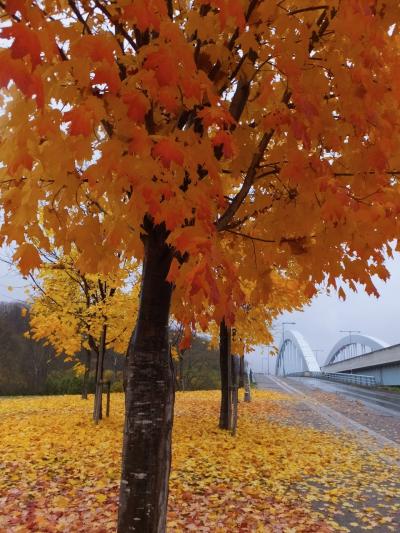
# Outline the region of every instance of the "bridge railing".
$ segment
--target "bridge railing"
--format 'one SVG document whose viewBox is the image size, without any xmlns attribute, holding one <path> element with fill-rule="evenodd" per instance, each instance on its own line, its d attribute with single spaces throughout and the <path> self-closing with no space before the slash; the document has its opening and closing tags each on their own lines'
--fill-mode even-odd
<svg viewBox="0 0 400 533">
<path fill-rule="evenodd" d="M 320 379 L 327 380 L 349 384 L 353 384 L 357 385 L 370 387 L 377 386 L 377 382 L 375 377 L 373 376 L 355 374 L 345 373 L 338 373 L 316 372 L 309 372 L 299 372 L 287 374 L 285 377 L 310 377 Z"/>
</svg>

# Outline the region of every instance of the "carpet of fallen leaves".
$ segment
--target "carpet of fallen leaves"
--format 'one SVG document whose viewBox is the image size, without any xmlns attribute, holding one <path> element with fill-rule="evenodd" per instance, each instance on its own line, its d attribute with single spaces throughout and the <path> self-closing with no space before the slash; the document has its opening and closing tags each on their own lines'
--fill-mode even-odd
<svg viewBox="0 0 400 533">
<path fill-rule="evenodd" d="M 289 426 L 291 399 L 276 392 L 257 391 L 251 404 L 240 403 L 238 435 L 234 438 L 216 428 L 219 396 L 217 392 L 178 393 L 175 412 L 173 469 L 171 475 L 171 484 L 168 532 L 193 531 L 218 533 L 233 532 L 316 532 L 372 530 L 398 531 L 398 489 L 399 469 L 383 460 L 383 456 L 363 450 L 348 436 L 306 427 Z M 123 395 L 113 394 L 111 416 L 96 427 L 91 420 L 91 403 L 74 396 L 0 399 L 0 533 L 19 533 L 30 531 L 37 533 L 69 532 L 102 533 L 115 531 L 123 415 Z M 283 423 L 277 422 L 281 415 Z"/>
</svg>

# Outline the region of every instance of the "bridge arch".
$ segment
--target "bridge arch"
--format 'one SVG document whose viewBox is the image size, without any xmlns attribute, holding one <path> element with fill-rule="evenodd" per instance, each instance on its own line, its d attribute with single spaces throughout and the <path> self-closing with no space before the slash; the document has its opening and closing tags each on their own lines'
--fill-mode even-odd
<svg viewBox="0 0 400 533">
<path fill-rule="evenodd" d="M 320 367 L 310 346 L 301 334 L 296 331 L 290 330 L 285 332 L 285 336 L 282 344 L 279 350 L 276 366 L 275 375 L 280 376 L 284 376 L 292 373 L 309 371 L 316 372 L 320 372 Z"/>
<path fill-rule="evenodd" d="M 388 347 L 388 343 L 385 342 L 373 337 L 359 334 L 351 334 L 342 338 L 334 345 L 325 362 L 324 366 L 326 366 L 368 353 L 377 350 Z"/>
</svg>

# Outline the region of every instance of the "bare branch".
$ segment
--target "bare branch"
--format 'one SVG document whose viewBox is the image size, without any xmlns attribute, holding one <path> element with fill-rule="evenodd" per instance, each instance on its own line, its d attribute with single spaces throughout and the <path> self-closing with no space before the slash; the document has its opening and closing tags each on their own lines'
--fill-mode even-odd
<svg viewBox="0 0 400 533">
<path fill-rule="evenodd" d="M 320 10 L 325 10 L 329 8 L 329 6 L 327 5 L 321 5 L 319 6 L 312 6 L 304 8 L 299 8 L 289 12 L 288 13 L 289 16 L 292 16 L 300 13 L 313 11 Z"/>
</svg>

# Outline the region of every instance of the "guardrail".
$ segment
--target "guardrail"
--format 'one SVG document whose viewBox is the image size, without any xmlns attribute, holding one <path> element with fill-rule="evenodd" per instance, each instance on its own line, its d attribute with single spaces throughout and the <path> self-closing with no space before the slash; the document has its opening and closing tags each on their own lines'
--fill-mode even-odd
<svg viewBox="0 0 400 533">
<path fill-rule="evenodd" d="M 316 372 L 295 372 L 297 373 L 286 374 L 285 378 L 286 377 L 309 377 L 326 380 L 350 384 L 354 384 L 362 386 L 371 387 L 377 386 L 377 382 L 375 377 L 373 376 L 355 374 L 345 373 L 338 373 Z"/>
</svg>

